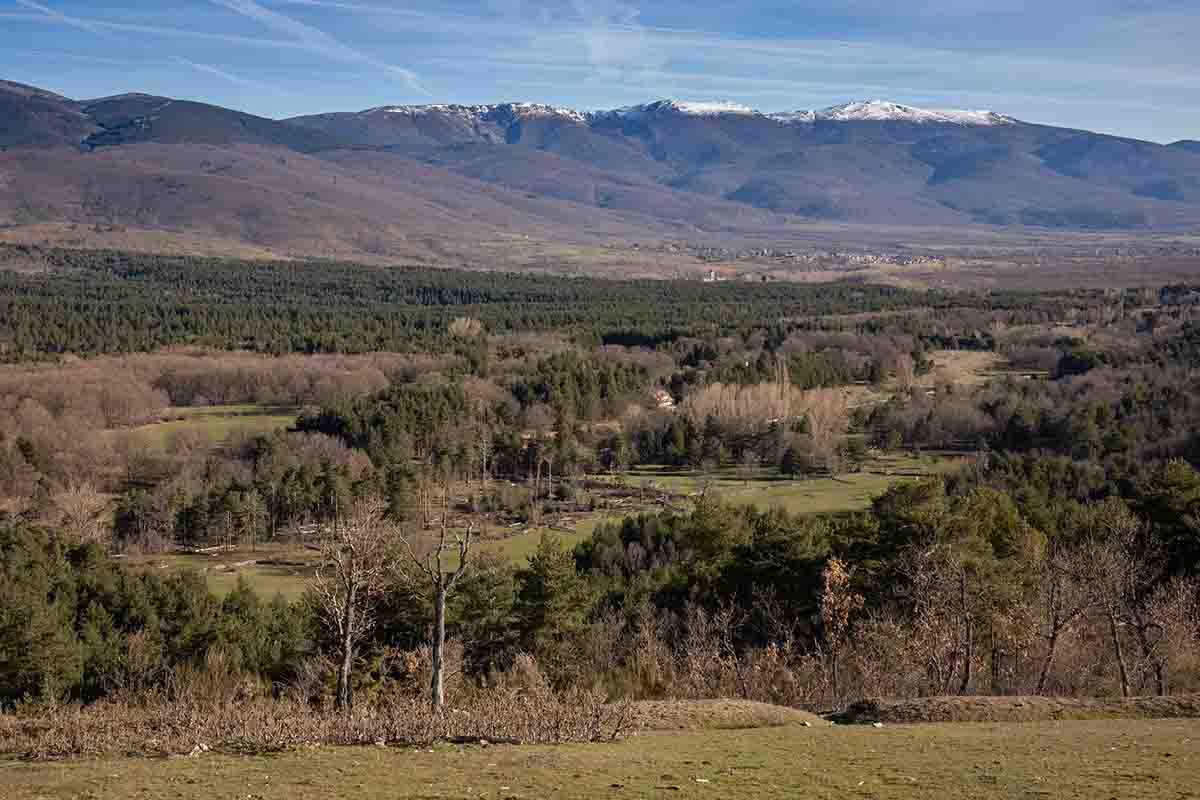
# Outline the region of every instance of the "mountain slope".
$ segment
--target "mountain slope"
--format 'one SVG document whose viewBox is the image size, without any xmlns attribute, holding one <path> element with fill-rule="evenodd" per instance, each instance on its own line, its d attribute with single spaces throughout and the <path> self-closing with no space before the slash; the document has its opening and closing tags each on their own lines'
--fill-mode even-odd
<svg viewBox="0 0 1200 800">
<path fill-rule="evenodd" d="M 80 109 L 78 104 L 51 92 L 12 82 L 0 81 L 0 148 L 43 148 L 75 145 L 97 129 L 96 122 Z"/>
<path fill-rule="evenodd" d="M 1007 232 L 1125 231 L 1134 233 L 1190 231 L 1200 224 L 1200 154 L 1194 141 L 1165 146 L 1077 130 L 1035 125 L 989 111 L 936 111 L 881 101 L 862 101 L 820 110 L 765 114 L 737 104 L 661 101 L 606 111 L 583 112 L 536 104 L 393 106 L 280 120 L 178 99 L 134 93 L 79 102 L 20 84 L 0 83 L 0 225 L 71 224 L 126 226 L 215 237 L 284 252 L 419 258 L 469 258 L 513 237 L 585 247 L 670 239 L 700 246 L 867 239 L 948 236 L 978 237 Z"/>
<path fill-rule="evenodd" d="M 241 143 L 279 146 L 300 152 L 312 152 L 338 146 L 338 139 L 304 127 L 205 104 L 139 94 L 131 94 L 96 100 L 82 104 L 81 109 L 103 129 L 83 141 L 86 148 L 108 147 L 144 142 L 226 145 Z"/>
<path fill-rule="evenodd" d="M 353 114 L 330 114 L 291 120 L 363 147 L 382 147 L 522 191 L 563 195 L 600 206 L 644 210 L 657 204 L 664 216 L 679 218 L 678 203 L 667 201 L 646 184 L 650 180 L 672 191 L 797 217 L 873 224 L 1030 226 L 1039 228 L 1135 230 L 1172 229 L 1200 221 L 1200 167 L 1183 146 L 1167 147 L 1086 132 L 1033 125 L 989 111 L 933 111 L 882 101 L 857 102 L 822 110 L 764 114 L 742 106 L 663 101 L 611 111 L 586 113 L 535 105 L 386 107 Z M 618 193 L 599 187 L 594 173 L 567 168 L 560 159 L 538 162 L 529 151 L 552 154 L 608 173 L 629 176 Z M 690 213 L 683 218 L 704 225 L 705 213 Z M 479 166 L 483 150 L 492 153 L 486 171 Z"/>
</svg>

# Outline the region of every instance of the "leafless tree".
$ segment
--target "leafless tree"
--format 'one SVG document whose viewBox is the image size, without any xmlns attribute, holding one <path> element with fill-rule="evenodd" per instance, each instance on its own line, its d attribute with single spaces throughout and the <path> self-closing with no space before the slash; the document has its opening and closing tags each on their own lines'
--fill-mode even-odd
<svg viewBox="0 0 1200 800">
<path fill-rule="evenodd" d="M 1046 617 L 1044 637 L 1046 641 L 1046 651 L 1040 668 L 1035 694 L 1043 694 L 1063 636 L 1071 631 L 1097 601 L 1097 585 L 1092 556 L 1094 547 L 1091 543 L 1077 544 L 1052 542 L 1048 556 L 1043 566 L 1041 586 L 1042 603 Z"/>
<path fill-rule="evenodd" d="M 461 579 L 468 569 L 471 544 L 475 532 L 474 523 L 468 524 L 464 533 L 450 536 L 448 487 L 443 487 L 443 503 L 439 536 L 432 547 L 422 557 L 408 537 L 401 537 L 410 563 L 429 585 L 434 611 L 431 664 L 431 705 L 435 712 L 444 707 L 445 663 L 445 623 L 447 599 L 455 584 Z M 455 552 L 458 558 L 457 564 L 452 571 L 448 571 L 448 555 Z"/>
<path fill-rule="evenodd" d="M 112 526 L 111 511 L 109 500 L 89 483 L 81 483 L 69 487 L 54 495 L 53 504 L 56 517 L 55 521 L 62 533 L 69 541 L 77 543 L 93 543 L 106 544 L 110 538 Z"/>
<path fill-rule="evenodd" d="M 1147 631 L 1138 622 L 1144 618 L 1139 607 L 1143 599 L 1140 587 L 1145 566 L 1145 553 L 1139 553 L 1144 537 L 1144 525 L 1121 501 L 1106 501 L 1089 509 L 1089 523 L 1097 542 L 1091 554 L 1100 604 L 1106 621 L 1111 645 L 1118 668 L 1122 695 L 1129 697 L 1131 684 L 1129 664 L 1123 634 L 1132 628 L 1144 649 L 1148 651 Z M 1161 671 L 1159 684 L 1162 689 Z"/>
<path fill-rule="evenodd" d="M 373 604 L 384 590 L 389 557 L 397 530 L 384 519 L 385 504 L 377 499 L 359 500 L 345 516 L 336 514 L 321 543 L 321 565 L 317 570 L 311 596 L 316 611 L 325 625 L 336 637 L 338 661 L 337 672 L 336 707 L 348 711 L 353 705 L 352 675 L 357 647 L 373 626 Z"/>
<path fill-rule="evenodd" d="M 901 394 L 906 394 L 913 388 L 915 381 L 915 365 L 911 355 L 904 353 L 900 353 L 896 359 L 895 366 L 895 378 L 897 391 Z"/>
</svg>

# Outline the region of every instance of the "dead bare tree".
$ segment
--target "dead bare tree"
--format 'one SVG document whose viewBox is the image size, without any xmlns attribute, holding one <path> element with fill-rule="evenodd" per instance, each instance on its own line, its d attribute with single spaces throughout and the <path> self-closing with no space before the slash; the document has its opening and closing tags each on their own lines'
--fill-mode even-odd
<svg viewBox="0 0 1200 800">
<path fill-rule="evenodd" d="M 377 499 L 359 500 L 346 516 L 336 512 L 333 524 L 326 530 L 321 545 L 321 564 L 318 568 L 310 597 L 320 618 L 329 631 L 335 635 L 338 654 L 336 708 L 349 711 L 353 704 L 352 676 L 357 647 L 373 626 L 373 603 L 384 591 L 387 565 L 396 530 L 384 517 L 385 503 Z"/>
<path fill-rule="evenodd" d="M 1107 625 L 1114 656 L 1118 667 L 1122 696 L 1130 696 L 1130 672 L 1122 634 L 1128 621 L 1128 611 L 1137 601 L 1139 578 L 1142 567 L 1138 551 L 1144 528 L 1141 521 L 1120 501 L 1105 501 L 1089 509 L 1091 527 L 1097 542 L 1091 554 L 1099 600 Z"/>
<path fill-rule="evenodd" d="M 1097 602 L 1097 584 L 1095 580 L 1091 549 L 1086 542 L 1082 545 L 1054 542 L 1043 567 L 1041 591 L 1046 617 L 1045 639 L 1047 648 L 1040 669 L 1034 694 L 1043 695 L 1063 636 L 1069 633 L 1081 619 Z"/>
<path fill-rule="evenodd" d="M 52 499 L 57 523 L 63 535 L 73 543 L 92 543 L 107 544 L 110 537 L 112 524 L 110 504 L 107 498 L 88 482 L 75 485 L 70 486 L 54 495 Z"/>
<path fill-rule="evenodd" d="M 407 537 L 401 537 L 410 562 L 429 584 L 434 610 L 431 656 L 431 704 L 434 711 L 440 711 L 444 705 L 445 664 L 444 660 L 446 603 L 451 590 L 467 571 L 472 540 L 475 532 L 474 523 L 469 523 L 462 535 L 455 535 L 451 541 L 449 530 L 449 492 L 447 487 L 443 487 L 443 502 L 439 537 L 427 553 L 422 558 Z M 445 561 L 447 554 L 457 550 L 458 563 L 453 571 L 447 571 Z"/>
</svg>

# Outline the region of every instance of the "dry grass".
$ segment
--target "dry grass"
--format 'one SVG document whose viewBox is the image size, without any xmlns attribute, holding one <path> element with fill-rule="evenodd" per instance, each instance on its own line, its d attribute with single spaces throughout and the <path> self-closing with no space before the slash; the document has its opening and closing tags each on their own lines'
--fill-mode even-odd
<svg viewBox="0 0 1200 800">
<path fill-rule="evenodd" d="M 637 711 L 630 702 L 610 702 L 602 692 L 578 690 L 557 694 L 542 686 L 530 689 L 504 688 L 477 693 L 443 712 L 434 713 L 425 698 L 400 697 L 373 707 L 356 708 L 351 714 L 319 709 L 302 702 L 234 697 L 217 701 L 152 699 L 144 703 L 101 702 L 82 708 L 72 707 L 50 710 L 33 717 L 0 716 L 0 753 L 28 760 L 45 760 L 112 755 L 168 756 L 211 751 L 247 753 L 275 752 L 310 746 L 388 745 L 425 745 L 437 741 L 457 740 L 544 743 L 611 741 L 636 730 Z"/>
<path fill-rule="evenodd" d="M 1197 798 L 1196 776 L 1200 773 L 1200 723 L 1193 720 L 1121 721 L 1008 724 L 888 726 L 880 731 L 868 726 L 785 727 L 765 729 L 644 733 L 617 743 L 518 747 L 347 748 L 323 747 L 263 756 L 209 754 L 179 759 L 110 758 L 49 763 L 0 762 L 0 790 L 8 800 L 66 800 L 70 798 L 132 798 L 312 800 L 334 797 L 358 800 L 400 800 L 404 798 L 553 798 L 567 800 L 603 798 L 737 798 L 744 800 L 879 798 L 906 800 L 986 798 L 993 800 L 1136 798 L 1143 800 Z"/>
<path fill-rule="evenodd" d="M 73 223 L 47 222 L 15 226 L 0 231 L 0 242 L 15 244 L 70 248 L 111 249 L 130 252 L 207 257 L 226 257 L 250 260 L 272 260 L 287 259 L 288 255 L 283 250 L 275 250 L 230 238 L 124 226 L 88 225 Z"/>
<path fill-rule="evenodd" d="M 850 724 L 889 723 L 972 722 L 1026 722 L 1064 720 L 1145 719 L 1200 718 L 1200 695 L 1187 695 L 1174 697 L 1102 698 L 1002 697 L 940 697 L 894 700 L 871 699 L 852 704 L 846 711 L 836 716 L 837 721 Z"/>
<path fill-rule="evenodd" d="M 757 702 L 738 700 L 694 700 L 690 701 L 643 701 L 636 703 L 639 727 L 644 730 L 668 731 L 673 730 L 724 730 L 781 727 L 791 725 L 821 726 L 830 724 L 818 715 L 797 709 Z"/>
<path fill-rule="evenodd" d="M 931 388 L 942 384 L 965 385 L 981 385 L 1004 373 L 1005 359 L 1000 354 L 990 351 L 948 350 L 940 350 L 929 353 L 929 358 L 934 362 L 934 368 L 930 373 L 919 378 L 916 382 L 921 386 Z"/>
</svg>

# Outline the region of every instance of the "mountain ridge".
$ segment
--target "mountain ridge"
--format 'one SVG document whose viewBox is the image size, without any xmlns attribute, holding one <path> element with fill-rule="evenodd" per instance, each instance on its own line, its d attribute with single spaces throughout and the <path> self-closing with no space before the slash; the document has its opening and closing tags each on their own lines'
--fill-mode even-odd
<svg viewBox="0 0 1200 800">
<path fill-rule="evenodd" d="M 1200 152 L 1187 141 L 1168 146 L 1075 129 L 1029 123 L 996 112 L 932 110 L 871 99 L 813 111 L 766 113 L 736 103 L 665 100 L 605 111 L 582 111 L 540 103 L 394 105 L 277 120 L 194 101 L 135 92 L 77 101 L 32 86 L 0 83 L 0 226 L 51 224 L 127 225 L 213 237 L 297 253 L 353 253 L 432 260 L 524 236 L 528 241 L 592 246 L 678 240 L 707 247 L 736 242 L 786 244 L 821 236 L 879 240 L 884 230 L 910 229 L 909 239 L 1090 232 L 1151 233 L 1188 232 L 1200 225 Z"/>
</svg>

